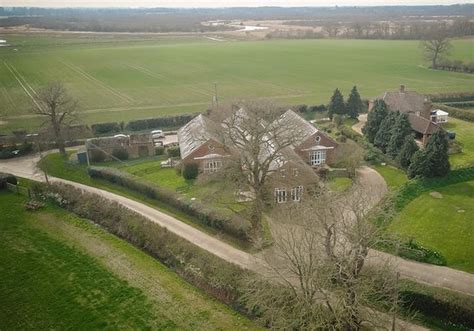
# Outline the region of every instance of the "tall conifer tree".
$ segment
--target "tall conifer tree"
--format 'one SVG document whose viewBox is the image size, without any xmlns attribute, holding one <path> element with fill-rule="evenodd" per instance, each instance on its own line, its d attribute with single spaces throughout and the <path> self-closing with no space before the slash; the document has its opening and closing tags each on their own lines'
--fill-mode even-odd
<svg viewBox="0 0 474 331">
<path fill-rule="evenodd" d="M 373 143 L 376 135 L 384 118 L 388 115 L 388 108 L 386 104 L 383 100 L 376 100 L 374 104 L 373 109 L 368 113 L 367 122 L 362 130 L 364 134 L 367 138 L 369 142 Z"/>
<path fill-rule="evenodd" d="M 359 115 L 359 114 L 363 109 L 363 103 L 362 101 L 359 93 L 356 86 L 354 86 L 351 91 L 350 95 L 347 102 L 346 108 L 347 114 L 350 118 L 357 119 Z"/>
<path fill-rule="evenodd" d="M 406 137 L 412 133 L 411 125 L 408 118 L 408 114 L 402 113 L 397 119 L 395 123 L 393 128 L 391 137 L 387 147 L 387 154 L 394 159 L 397 157 L 400 152 L 401 148 Z"/>
<path fill-rule="evenodd" d="M 346 114 L 346 109 L 344 101 L 343 96 L 339 90 L 340 89 L 336 89 L 333 94 L 330 101 L 328 108 L 328 115 L 331 120 L 335 114 L 342 115 Z"/>
</svg>

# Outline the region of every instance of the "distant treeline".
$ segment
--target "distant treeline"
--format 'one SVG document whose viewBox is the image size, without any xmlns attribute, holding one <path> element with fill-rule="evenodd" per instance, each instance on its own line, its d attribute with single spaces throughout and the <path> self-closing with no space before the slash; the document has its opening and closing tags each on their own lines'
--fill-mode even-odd
<svg viewBox="0 0 474 331">
<path fill-rule="evenodd" d="M 6 17 L 0 20 L 0 27 L 10 27 L 26 25 L 35 28 L 42 28 L 63 30 L 107 32 L 202 32 L 227 30 L 232 28 L 224 25 L 204 25 L 200 22 L 215 20 L 295 20 L 300 25 L 312 26 L 316 24 L 334 25 L 338 22 L 367 22 L 411 20 L 419 21 L 430 17 L 447 18 L 457 17 L 472 18 L 474 11 L 474 5 L 470 4 L 463 5 L 439 6 L 391 6 L 369 7 L 309 7 L 287 8 L 275 7 L 241 8 L 199 9 L 177 9 L 155 8 L 126 9 L 112 8 L 103 9 L 83 8 L 64 8 L 60 9 L 42 8 L 0 7 L 0 16 Z M 359 28 L 354 26 L 354 31 L 360 32 Z M 361 36 L 373 35 L 361 32 Z M 369 31 L 373 31 L 375 27 L 371 27 Z"/>
<path fill-rule="evenodd" d="M 300 21 L 291 21 L 284 23 L 287 25 L 306 26 L 308 29 L 299 28 L 288 31 L 273 31 L 268 34 L 266 38 L 316 38 L 333 37 L 363 39 L 423 39 L 428 37 L 435 31 L 441 30 L 449 37 L 461 37 L 474 35 L 474 22 L 472 18 L 462 17 L 446 19 L 450 22 L 444 21 L 437 21 L 411 18 L 410 20 L 405 19 L 398 21 L 393 19 L 389 22 L 387 21 L 383 22 L 365 21 L 360 20 L 345 22 L 330 22 L 318 20 Z M 318 28 L 317 32 L 309 28 Z"/>
</svg>

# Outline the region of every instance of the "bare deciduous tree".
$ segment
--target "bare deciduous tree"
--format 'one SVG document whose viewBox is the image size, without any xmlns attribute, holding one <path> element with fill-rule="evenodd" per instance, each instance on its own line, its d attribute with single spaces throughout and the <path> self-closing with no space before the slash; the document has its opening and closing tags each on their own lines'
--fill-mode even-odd
<svg viewBox="0 0 474 331">
<path fill-rule="evenodd" d="M 432 32 L 428 38 L 421 42 L 421 47 L 423 51 L 425 59 L 430 62 L 433 69 L 437 68 L 437 63 L 444 55 L 448 55 L 452 47 L 452 46 L 446 34 L 441 30 L 437 30 Z"/>
<path fill-rule="evenodd" d="M 345 143 L 340 144 L 336 152 L 336 167 L 342 168 L 346 169 L 350 178 L 354 179 L 356 175 L 356 170 L 361 166 L 363 159 L 363 151 L 360 146 L 356 143 L 350 140 Z"/>
<path fill-rule="evenodd" d="M 267 101 L 243 102 L 239 106 L 234 105 L 226 109 L 220 109 L 212 114 L 215 123 L 221 123 L 215 129 L 215 133 L 232 156 L 226 159 L 226 165 L 223 170 L 233 182 L 246 185 L 252 192 L 254 196 L 250 209 L 250 221 L 252 225 L 252 235 L 257 244 L 262 237 L 262 217 L 265 205 L 269 198 L 268 183 L 270 176 L 284 164 L 286 151 L 290 147 L 297 141 L 303 138 L 304 134 L 298 124 L 286 122 L 283 126 L 278 121 L 281 115 L 279 107 Z"/>
<path fill-rule="evenodd" d="M 66 155 L 63 133 L 63 128 L 66 123 L 74 118 L 74 112 L 77 107 L 77 102 L 68 96 L 67 92 L 61 82 L 55 82 L 40 90 L 38 94 L 34 98 L 34 105 L 33 112 L 39 115 L 47 117 L 47 122 L 51 127 L 55 141 L 61 154 Z"/>
<path fill-rule="evenodd" d="M 275 232 L 275 249 L 266 254 L 265 259 L 270 268 L 266 282 L 257 280 L 251 281 L 243 298 L 250 309 L 258 309 L 262 314 L 262 318 L 272 327 L 279 329 L 306 329 L 357 330 L 367 327 L 373 328 L 390 326 L 390 317 L 367 307 L 377 304 L 387 306 L 396 311 L 397 278 L 389 264 L 383 260 L 374 267 L 366 266 L 369 250 L 378 244 L 380 239 L 378 229 L 367 215 L 367 196 L 360 190 L 336 202 L 331 195 L 320 195 L 317 200 L 297 207 L 280 210 L 276 214 L 282 223 Z"/>
</svg>

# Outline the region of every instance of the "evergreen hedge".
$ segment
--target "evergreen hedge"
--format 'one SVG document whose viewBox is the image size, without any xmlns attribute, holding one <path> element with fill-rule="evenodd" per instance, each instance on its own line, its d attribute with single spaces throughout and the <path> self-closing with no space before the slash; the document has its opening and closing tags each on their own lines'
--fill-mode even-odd
<svg viewBox="0 0 474 331">
<path fill-rule="evenodd" d="M 163 117 L 153 118 L 136 120 L 128 122 L 125 128 L 131 131 L 137 131 L 157 129 L 168 128 L 176 128 L 180 127 L 184 125 L 194 118 L 197 114 L 184 114 L 182 115 Z"/>
<path fill-rule="evenodd" d="M 197 201 L 191 201 L 185 197 L 174 191 L 164 188 L 155 186 L 149 183 L 143 181 L 138 177 L 118 170 L 113 168 L 99 167 L 89 167 L 88 172 L 91 177 L 103 179 L 143 194 L 149 198 L 162 202 L 185 213 L 202 224 L 224 232 L 232 236 L 245 241 L 249 241 L 248 233 L 250 226 L 249 221 L 237 215 L 228 215 L 228 214 L 207 206 Z"/>
<path fill-rule="evenodd" d="M 94 135 L 98 135 L 121 132 L 121 127 L 120 123 L 116 122 L 109 122 L 105 123 L 100 123 L 92 124 L 91 127 L 91 131 L 92 129 Z"/>
</svg>

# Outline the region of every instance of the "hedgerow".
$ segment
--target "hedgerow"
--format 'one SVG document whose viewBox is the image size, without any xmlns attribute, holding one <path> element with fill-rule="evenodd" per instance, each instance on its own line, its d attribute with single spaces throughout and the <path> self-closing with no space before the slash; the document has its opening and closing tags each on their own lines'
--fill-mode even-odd
<svg viewBox="0 0 474 331">
<path fill-rule="evenodd" d="M 442 104 L 434 104 L 434 107 L 445 111 L 448 112 L 449 116 L 459 119 L 474 122 L 474 112 L 469 111 L 469 110 L 458 108 L 453 107 Z"/>
<path fill-rule="evenodd" d="M 205 205 L 197 201 L 191 201 L 185 197 L 174 191 L 164 188 L 155 186 L 149 183 L 143 181 L 138 177 L 118 170 L 113 168 L 99 167 L 89 167 L 88 172 L 91 177 L 103 179 L 143 194 L 149 198 L 160 201 L 185 213 L 202 224 L 212 227 L 242 240 L 249 240 L 248 233 L 250 226 L 249 221 L 236 214 L 230 215 Z"/>
<path fill-rule="evenodd" d="M 428 178 L 411 180 L 402 186 L 396 195 L 394 203 L 396 210 L 400 211 L 410 202 L 425 192 L 433 189 L 474 179 L 474 167 L 471 167 L 453 170 L 445 177 Z"/>
<path fill-rule="evenodd" d="M 202 249 L 133 211 L 119 204 L 106 199 L 96 194 L 86 192 L 67 184 L 59 183 L 48 185 L 42 183 L 34 185 L 33 192 L 37 198 L 50 202 L 84 218 L 90 220 L 104 228 L 109 232 L 114 234 L 148 253 L 159 260 L 167 266 L 171 268 L 188 281 L 224 302 L 239 308 L 238 300 L 242 286 L 242 282 L 249 272 L 235 265 L 225 261 Z"/>
</svg>

